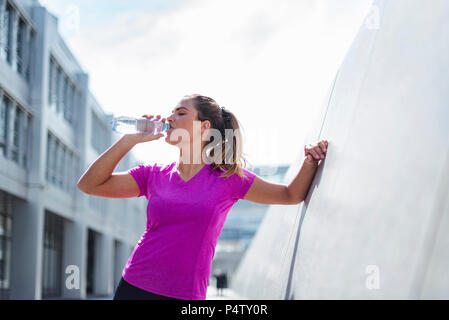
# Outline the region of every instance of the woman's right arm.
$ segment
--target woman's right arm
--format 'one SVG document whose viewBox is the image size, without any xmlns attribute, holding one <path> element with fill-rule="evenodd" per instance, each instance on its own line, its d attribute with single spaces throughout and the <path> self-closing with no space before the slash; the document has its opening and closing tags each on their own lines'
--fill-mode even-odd
<svg viewBox="0 0 449 320">
<path fill-rule="evenodd" d="M 87 194 L 97 196 L 112 198 L 126 198 L 137 197 L 140 192 L 139 186 L 133 177 L 127 172 L 121 172 L 113 173 L 114 169 L 122 158 L 138 143 L 150 141 L 158 139 L 164 134 L 153 135 L 140 133 L 142 134 L 127 134 L 123 136 L 90 165 L 86 172 L 82 175 L 77 184 L 78 189 Z"/>
</svg>

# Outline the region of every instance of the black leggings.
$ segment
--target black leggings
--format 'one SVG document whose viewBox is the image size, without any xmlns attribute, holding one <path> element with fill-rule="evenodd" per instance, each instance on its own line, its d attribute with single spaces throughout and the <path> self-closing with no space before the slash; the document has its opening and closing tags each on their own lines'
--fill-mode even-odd
<svg viewBox="0 0 449 320">
<path fill-rule="evenodd" d="M 127 282 L 122 277 L 117 287 L 114 295 L 113 300 L 181 300 L 174 298 L 160 295 L 138 288 Z"/>
</svg>

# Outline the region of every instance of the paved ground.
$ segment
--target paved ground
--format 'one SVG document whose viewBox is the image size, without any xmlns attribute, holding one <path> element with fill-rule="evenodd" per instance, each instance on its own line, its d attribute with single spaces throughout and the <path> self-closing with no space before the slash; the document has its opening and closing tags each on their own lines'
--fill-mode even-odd
<svg viewBox="0 0 449 320">
<path fill-rule="evenodd" d="M 207 290 L 207 293 L 206 300 L 244 300 L 246 299 L 242 297 L 237 294 L 230 289 L 228 288 L 223 290 L 222 294 L 224 295 L 222 296 L 218 296 L 216 287 L 210 286 L 209 286 Z"/>
<path fill-rule="evenodd" d="M 213 286 L 209 286 L 207 290 L 207 293 L 206 300 L 245 300 L 245 298 L 241 297 L 234 292 L 230 289 L 228 288 L 223 290 L 222 295 L 223 296 L 219 296 L 217 293 L 217 289 Z M 88 297 L 87 300 L 112 300 L 113 296 L 103 296 L 101 297 Z"/>
</svg>

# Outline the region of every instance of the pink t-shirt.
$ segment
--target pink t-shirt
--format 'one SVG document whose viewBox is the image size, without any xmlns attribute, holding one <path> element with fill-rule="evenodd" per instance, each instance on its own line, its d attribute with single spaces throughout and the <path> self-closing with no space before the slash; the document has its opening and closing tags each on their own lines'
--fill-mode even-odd
<svg viewBox="0 0 449 320">
<path fill-rule="evenodd" d="M 256 175 L 250 171 L 242 169 L 248 179 L 244 179 L 235 174 L 228 178 L 219 178 L 223 172 L 216 170 L 212 171 L 210 165 L 206 164 L 196 175 L 186 182 L 178 175 L 176 161 L 168 165 L 140 165 L 127 171 L 135 178 L 140 190 L 139 197 L 143 195 L 148 199 L 146 229 L 135 247 L 124 268 L 122 275 L 124 280 L 137 287 L 154 293 L 180 299 L 193 300 L 204 300 L 205 298 L 217 241 L 222 230 L 227 215 L 233 204 L 244 197 L 253 182 Z"/>
</svg>

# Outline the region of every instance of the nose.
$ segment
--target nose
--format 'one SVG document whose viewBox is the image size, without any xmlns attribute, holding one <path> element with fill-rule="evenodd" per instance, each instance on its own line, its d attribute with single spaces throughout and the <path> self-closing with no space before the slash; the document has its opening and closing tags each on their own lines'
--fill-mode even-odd
<svg viewBox="0 0 449 320">
<path fill-rule="evenodd" d="M 173 122 L 173 115 L 172 115 L 167 118 L 167 122 L 171 125 Z"/>
</svg>

